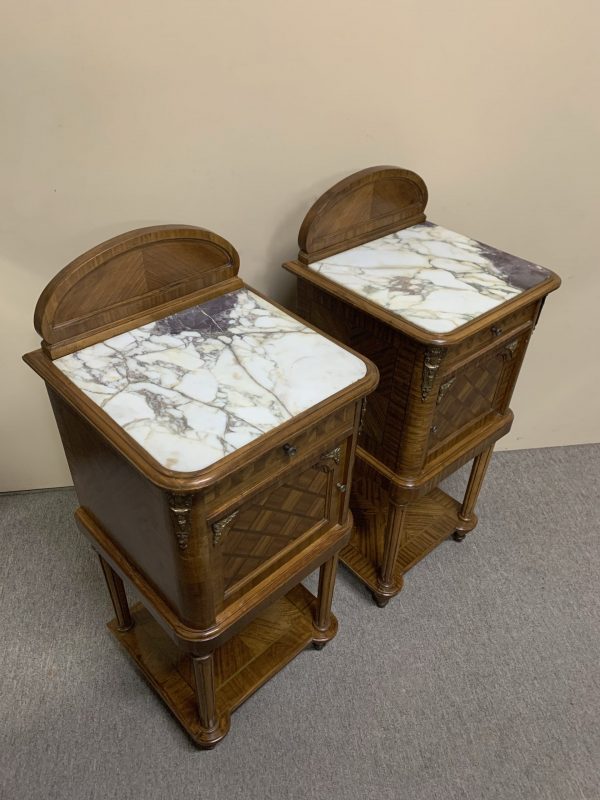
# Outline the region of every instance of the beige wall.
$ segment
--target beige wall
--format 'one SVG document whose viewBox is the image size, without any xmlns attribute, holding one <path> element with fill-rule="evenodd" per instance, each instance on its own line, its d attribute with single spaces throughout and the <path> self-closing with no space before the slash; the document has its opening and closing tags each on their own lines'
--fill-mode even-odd
<svg viewBox="0 0 600 800">
<path fill-rule="evenodd" d="M 46 282 L 69 260 L 105 238 L 137 226 L 174 221 L 202 225 L 229 237 L 241 253 L 243 278 L 280 299 L 289 300 L 293 283 L 278 265 L 296 252 L 295 235 L 305 210 L 320 192 L 344 175 L 368 165 L 390 163 L 414 169 L 424 177 L 431 191 L 428 218 L 554 269 L 563 277 L 563 288 L 550 297 L 527 359 L 513 405 L 517 420 L 504 448 L 538 447 L 600 440 L 598 359 L 600 279 L 597 264 L 599 135 L 598 2 L 535 0 L 424 2 L 329 0 L 220 0 L 25 1 L 4 12 L 0 34 L 1 158 L 0 221 L 2 410 L 0 491 L 69 484 L 70 480 L 41 381 L 20 362 L 21 353 L 38 346 L 31 319 L 35 302 Z"/>
</svg>

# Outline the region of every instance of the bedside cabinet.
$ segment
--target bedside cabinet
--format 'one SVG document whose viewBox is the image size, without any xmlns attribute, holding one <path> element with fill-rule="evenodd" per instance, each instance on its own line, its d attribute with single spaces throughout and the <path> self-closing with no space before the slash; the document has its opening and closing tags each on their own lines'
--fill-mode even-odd
<svg viewBox="0 0 600 800">
<path fill-rule="evenodd" d="M 556 274 L 425 220 L 427 189 L 422 179 L 411 171 L 393 167 L 373 167 L 346 178 L 319 198 L 305 217 L 299 236 L 299 259 L 283 265 L 297 277 L 298 313 L 313 324 L 374 361 L 380 372 L 380 384 L 368 402 L 360 434 L 351 503 L 355 521 L 351 541 L 342 552 L 342 560 L 370 589 L 381 607 L 402 589 L 404 573 L 451 533 L 459 541 L 476 526 L 475 504 L 496 441 L 510 430 L 513 417 L 509 404 L 531 335 L 537 323 L 546 296 L 561 284 Z M 437 487 L 441 480 L 471 460 L 473 464 L 464 498 L 459 503 Z"/>
<path fill-rule="evenodd" d="M 79 500 L 75 521 L 98 553 L 116 616 L 108 627 L 198 746 L 211 748 L 228 733 L 231 712 L 310 643 L 319 649 L 336 634 L 337 624 L 331 609 L 338 554 L 350 537 L 349 491 L 362 401 L 378 382 L 376 368 L 244 285 L 237 276 L 239 261 L 235 248 L 221 237 L 193 226 L 159 226 L 130 232 L 97 246 L 62 270 L 45 289 L 36 307 L 35 326 L 43 338 L 42 349 L 23 357 L 46 383 Z M 314 597 L 299 582 L 319 567 L 318 597 Z M 122 579 L 130 580 L 143 600 L 130 608 Z"/>
</svg>

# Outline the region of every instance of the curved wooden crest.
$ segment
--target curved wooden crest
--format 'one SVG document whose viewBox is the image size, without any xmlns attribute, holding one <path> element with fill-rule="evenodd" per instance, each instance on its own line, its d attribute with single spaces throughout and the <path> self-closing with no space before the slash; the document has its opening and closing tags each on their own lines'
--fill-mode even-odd
<svg viewBox="0 0 600 800">
<path fill-rule="evenodd" d="M 46 287 L 39 298 L 34 315 L 34 326 L 43 339 L 43 348 L 54 358 L 91 343 L 176 311 L 200 301 L 210 287 L 218 284 L 222 291 L 230 291 L 243 285 L 237 277 L 239 257 L 234 247 L 225 239 L 207 230 L 192 226 L 166 225 L 136 229 L 109 240 L 88 251 L 61 270 Z"/>
<path fill-rule="evenodd" d="M 365 169 L 349 176 L 332 187 L 315 202 L 307 214 L 300 229 L 298 242 L 300 247 L 299 260 L 308 264 L 425 220 L 424 211 L 428 197 L 426 185 L 420 176 L 409 170 L 391 166 L 378 166 Z"/>
</svg>

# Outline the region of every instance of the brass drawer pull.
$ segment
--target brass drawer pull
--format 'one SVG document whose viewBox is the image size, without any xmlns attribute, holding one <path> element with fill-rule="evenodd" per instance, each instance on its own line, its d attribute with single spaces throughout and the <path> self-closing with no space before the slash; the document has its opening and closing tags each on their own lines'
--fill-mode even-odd
<svg viewBox="0 0 600 800">
<path fill-rule="evenodd" d="M 433 434 L 436 434 L 438 430 L 438 426 L 436 425 L 435 425 L 430 428 L 430 432 Z"/>
<path fill-rule="evenodd" d="M 290 457 L 294 457 L 297 453 L 297 448 L 294 446 L 288 443 L 287 443 L 283 445 L 283 452 Z"/>
<path fill-rule="evenodd" d="M 348 485 L 337 482 L 336 485 L 337 489 L 342 493 L 345 493 L 347 489 L 347 486 Z"/>
<path fill-rule="evenodd" d="M 502 332 L 502 328 L 498 326 L 495 325 L 491 327 L 491 332 L 494 337 L 500 336 Z"/>
</svg>

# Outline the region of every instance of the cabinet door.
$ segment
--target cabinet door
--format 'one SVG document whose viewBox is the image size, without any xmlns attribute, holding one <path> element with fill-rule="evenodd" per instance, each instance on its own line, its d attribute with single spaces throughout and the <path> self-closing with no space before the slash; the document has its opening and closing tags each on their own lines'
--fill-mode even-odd
<svg viewBox="0 0 600 800">
<path fill-rule="evenodd" d="M 341 521 L 345 488 L 341 478 L 346 472 L 346 442 L 316 457 L 309 465 L 288 471 L 276 484 L 231 510 L 220 520 L 212 524 L 220 557 L 225 605 L 237 599 L 244 593 L 262 580 L 333 525 Z"/>
<path fill-rule="evenodd" d="M 476 356 L 441 378 L 427 446 L 427 460 L 435 458 L 441 449 L 451 445 L 459 437 L 466 436 L 479 427 L 483 427 L 495 415 L 502 414 L 506 411 L 528 340 L 528 331 L 481 355 Z"/>
</svg>

